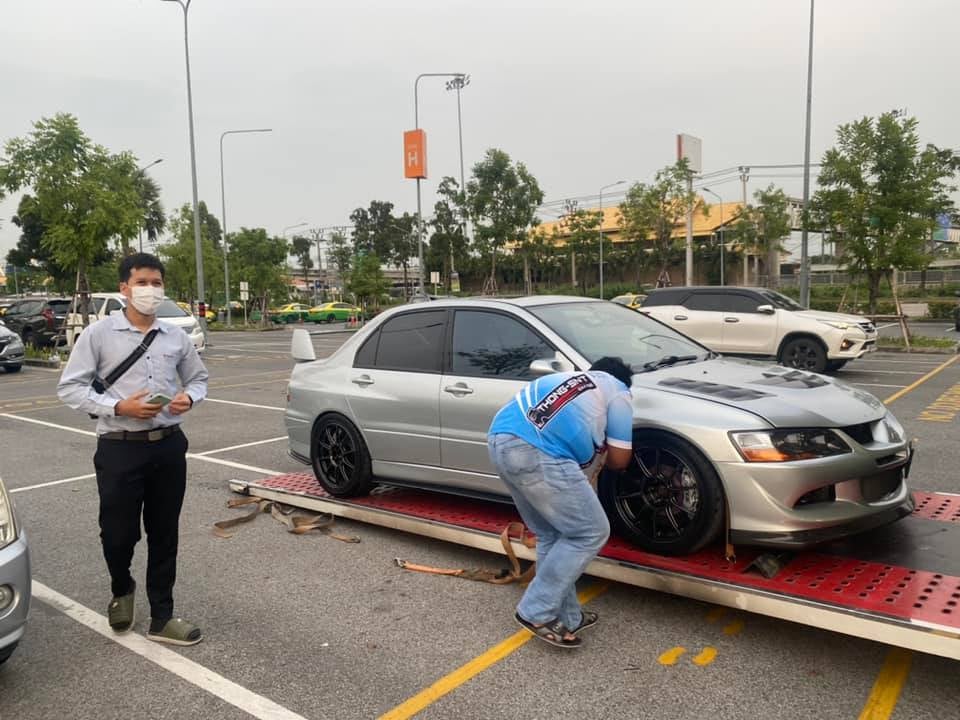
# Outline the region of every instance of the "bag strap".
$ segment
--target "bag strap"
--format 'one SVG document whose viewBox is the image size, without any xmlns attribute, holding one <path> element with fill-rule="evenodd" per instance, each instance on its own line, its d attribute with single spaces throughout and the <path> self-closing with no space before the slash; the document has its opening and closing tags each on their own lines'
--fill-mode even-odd
<svg viewBox="0 0 960 720">
<path fill-rule="evenodd" d="M 159 332 L 159 329 L 154 329 L 147 333 L 139 345 L 132 351 L 130 355 L 108 374 L 102 381 L 102 385 L 104 389 L 99 392 L 104 392 L 119 380 L 139 359 L 144 354 Z"/>
</svg>

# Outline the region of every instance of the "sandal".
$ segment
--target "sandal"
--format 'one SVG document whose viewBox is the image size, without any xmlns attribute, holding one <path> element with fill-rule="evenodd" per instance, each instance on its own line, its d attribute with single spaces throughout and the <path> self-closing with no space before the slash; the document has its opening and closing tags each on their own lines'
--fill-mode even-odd
<svg viewBox="0 0 960 720">
<path fill-rule="evenodd" d="M 599 619 L 598 613 L 586 610 L 582 610 L 582 618 L 580 623 L 576 628 L 571 631 L 573 634 L 577 634 L 586 629 L 596 624 Z"/>
<path fill-rule="evenodd" d="M 132 589 L 126 595 L 113 597 L 108 606 L 108 623 L 110 627 L 115 633 L 120 634 L 125 633 L 131 630 L 135 621 L 135 605 L 136 583 L 134 583 Z"/>
<path fill-rule="evenodd" d="M 156 632 L 152 630 L 147 633 L 146 637 L 154 641 L 179 646 L 189 646 L 194 645 L 202 641 L 203 637 L 202 631 L 196 626 L 180 618 L 173 618 L 166 622 L 162 629 Z"/>
<path fill-rule="evenodd" d="M 538 638 L 556 647 L 565 648 L 576 648 L 582 646 L 582 640 L 576 636 L 571 640 L 565 639 L 565 635 L 572 632 L 557 619 L 540 626 L 534 625 L 520 616 L 519 613 L 515 613 L 515 620 L 523 627 L 532 633 Z"/>
</svg>

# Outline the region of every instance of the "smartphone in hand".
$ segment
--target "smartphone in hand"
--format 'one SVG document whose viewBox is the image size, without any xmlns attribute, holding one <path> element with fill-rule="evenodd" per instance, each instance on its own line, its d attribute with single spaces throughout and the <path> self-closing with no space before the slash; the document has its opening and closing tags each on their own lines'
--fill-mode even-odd
<svg viewBox="0 0 960 720">
<path fill-rule="evenodd" d="M 145 402 L 148 404 L 165 406 L 171 402 L 173 399 L 161 393 L 157 393 L 149 398 Z"/>
</svg>

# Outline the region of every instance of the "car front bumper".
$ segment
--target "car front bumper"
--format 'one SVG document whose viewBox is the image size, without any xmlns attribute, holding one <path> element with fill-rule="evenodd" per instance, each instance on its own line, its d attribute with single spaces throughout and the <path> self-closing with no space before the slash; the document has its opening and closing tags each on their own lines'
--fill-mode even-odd
<svg viewBox="0 0 960 720">
<path fill-rule="evenodd" d="M 0 352 L 0 367 L 11 366 L 18 366 L 23 364 L 24 360 L 24 348 L 22 344 L 15 345 L 7 344 Z"/>
<path fill-rule="evenodd" d="M 13 602 L 0 610 L 0 650 L 16 644 L 24 634 L 31 600 L 31 577 L 29 548 L 26 536 L 22 531 L 16 541 L 0 550 L 0 586 L 8 586 L 13 591 Z"/>
<path fill-rule="evenodd" d="M 205 349 L 205 338 L 202 330 L 198 327 L 189 333 L 189 336 L 195 347 L 198 353 L 203 353 Z"/>
<path fill-rule="evenodd" d="M 850 360 L 859 358 L 869 353 L 876 351 L 878 334 L 874 332 L 866 335 L 862 332 L 852 331 L 843 333 L 839 337 L 831 339 L 827 349 L 828 360 Z"/>
<path fill-rule="evenodd" d="M 759 463 L 731 462 L 717 463 L 730 506 L 732 542 L 775 547 L 800 547 L 848 536 L 892 522 L 913 512 L 913 500 L 906 481 L 913 458 L 913 449 L 905 443 L 893 444 L 876 443 L 869 447 L 858 446 L 849 454 L 827 458 L 786 463 Z"/>
</svg>

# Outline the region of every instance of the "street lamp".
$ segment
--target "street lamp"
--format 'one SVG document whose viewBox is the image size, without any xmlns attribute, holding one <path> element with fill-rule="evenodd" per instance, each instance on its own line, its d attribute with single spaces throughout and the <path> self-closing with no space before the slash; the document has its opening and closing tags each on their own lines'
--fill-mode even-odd
<svg viewBox="0 0 960 720">
<path fill-rule="evenodd" d="M 462 125 L 461 98 L 460 94 L 462 89 L 470 83 L 470 75 L 458 75 L 446 83 L 446 89 L 449 91 L 455 89 L 457 93 L 458 127 L 459 149 L 461 189 L 461 193 L 465 193 L 465 179 L 463 146 Z M 451 276 L 454 271 L 454 256 L 453 247 L 451 243 L 450 254 L 450 268 Z M 462 236 L 466 239 L 466 233 L 465 218 L 462 218 L 461 229 Z"/>
<path fill-rule="evenodd" d="M 599 194 L 599 210 L 600 214 L 599 233 L 599 271 L 600 299 L 604 300 L 604 281 L 603 258 L 603 219 L 604 221 L 602 200 L 604 190 L 627 183 L 624 179 L 601 187 Z"/>
<path fill-rule="evenodd" d="M 188 25 L 188 11 L 192 0 L 160 0 L 164 2 L 175 2 L 182 8 L 184 23 L 184 37 L 187 91 L 191 169 L 194 231 L 197 285 L 197 289 L 200 305 L 199 320 L 205 339 L 207 335 L 207 328 L 205 310 L 205 294 L 202 249 L 199 210 L 195 142 L 189 52 Z"/>
<path fill-rule="evenodd" d="M 422 298 L 425 294 L 424 281 L 423 235 L 423 223 L 421 205 L 421 178 L 417 177 L 416 181 L 417 203 L 417 231 L 418 253 L 418 275 L 419 293 Z M 415 104 L 415 129 L 419 129 L 418 88 L 420 80 L 425 77 L 467 78 L 466 73 L 422 73 L 416 77 L 414 86 Z"/>
<path fill-rule="evenodd" d="M 806 103 L 805 136 L 804 166 L 803 175 L 803 215 L 801 245 L 800 292 L 800 304 L 804 307 L 809 307 L 810 300 L 809 273 L 808 229 L 807 214 L 809 202 L 811 123 L 813 50 L 814 0 L 810 0 L 810 9 Z"/>
<path fill-rule="evenodd" d="M 164 161 L 163 158 L 159 158 L 154 161 L 138 169 L 138 176 L 143 176 L 146 170 Z M 142 237 L 143 233 L 143 218 L 141 217 L 139 225 L 139 252 L 142 253 L 143 249 Z"/>
<path fill-rule="evenodd" d="M 229 290 L 228 247 L 225 202 L 224 167 L 223 154 L 223 143 L 225 136 L 233 134 L 256 133 L 261 133 L 272 132 L 272 129 L 266 128 L 260 129 L 251 129 L 229 130 L 222 133 L 220 137 L 220 158 L 221 192 L 222 216 L 222 243 L 224 266 L 225 298 L 227 326 L 231 325 L 232 319 Z"/>
<path fill-rule="evenodd" d="M 703 187 L 701 190 L 716 197 L 720 204 L 720 285 L 724 287 L 724 235 L 723 212 L 723 201 L 720 195 L 709 188 Z"/>
</svg>

